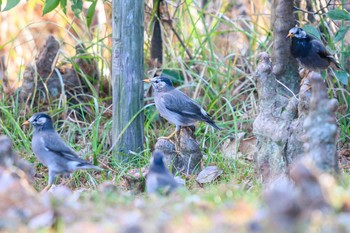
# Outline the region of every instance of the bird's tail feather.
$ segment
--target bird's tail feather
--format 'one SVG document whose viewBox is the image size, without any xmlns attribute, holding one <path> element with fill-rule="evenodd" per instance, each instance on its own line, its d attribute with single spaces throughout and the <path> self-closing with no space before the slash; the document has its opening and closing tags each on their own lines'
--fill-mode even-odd
<svg viewBox="0 0 350 233">
<path fill-rule="evenodd" d="M 103 171 L 103 169 L 97 166 L 87 163 L 81 163 L 78 165 L 79 169 L 87 169 L 87 170 L 89 169 Z"/>
<path fill-rule="evenodd" d="M 221 128 L 217 126 L 213 120 L 212 121 L 212 116 L 206 112 L 202 107 L 201 110 L 201 118 L 202 118 L 201 120 L 206 122 L 212 126 L 213 127 L 217 129 L 217 130 L 221 130 Z"/>
<path fill-rule="evenodd" d="M 218 130 L 223 130 L 221 128 L 217 126 L 213 120 L 209 119 L 207 121 L 208 125 L 209 124 L 213 127 Z"/>
<path fill-rule="evenodd" d="M 328 57 L 331 63 L 331 66 L 336 69 L 341 69 L 341 67 L 337 60 L 332 56 L 330 56 Z"/>
</svg>

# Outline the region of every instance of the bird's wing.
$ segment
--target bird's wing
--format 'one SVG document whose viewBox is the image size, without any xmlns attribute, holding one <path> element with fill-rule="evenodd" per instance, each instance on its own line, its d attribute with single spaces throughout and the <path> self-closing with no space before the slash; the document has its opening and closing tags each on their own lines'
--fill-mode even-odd
<svg viewBox="0 0 350 233">
<path fill-rule="evenodd" d="M 323 44 L 319 40 L 315 39 L 313 40 L 312 41 L 312 45 L 315 50 L 319 55 L 319 56 L 323 58 L 327 58 L 331 55 Z"/>
<path fill-rule="evenodd" d="M 207 116 L 206 115 L 206 112 L 194 101 L 180 91 L 176 89 L 172 90 L 172 91 L 165 93 L 161 96 L 161 100 L 162 100 L 164 105 L 167 109 L 171 111 L 179 114 L 183 116 L 192 118 L 197 119 L 203 119 L 203 115 Z"/>
<path fill-rule="evenodd" d="M 324 58 L 329 60 L 329 62 L 334 63 L 334 65 L 338 68 L 340 68 L 340 64 L 338 62 L 334 57 L 333 55 L 329 53 L 329 52 L 323 44 L 319 40 L 315 39 L 313 40 L 312 41 L 312 45 L 314 49 L 315 49 L 321 58 Z"/>
<path fill-rule="evenodd" d="M 45 149 L 45 150 L 53 152 L 58 155 L 70 160 L 81 160 L 74 150 L 66 144 L 56 132 L 54 133 L 47 133 L 43 135 L 43 141 Z"/>
</svg>

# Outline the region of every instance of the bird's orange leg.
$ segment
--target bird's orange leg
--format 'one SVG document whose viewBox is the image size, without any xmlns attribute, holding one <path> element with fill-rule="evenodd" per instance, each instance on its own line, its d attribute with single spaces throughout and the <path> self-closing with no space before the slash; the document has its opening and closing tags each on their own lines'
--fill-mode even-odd
<svg viewBox="0 0 350 233">
<path fill-rule="evenodd" d="M 180 135 L 181 127 L 177 127 L 175 131 L 168 136 L 166 137 L 160 137 L 157 139 L 163 139 L 170 140 L 176 133 L 175 149 L 178 153 L 179 152 L 180 146 Z"/>
<path fill-rule="evenodd" d="M 177 130 L 176 130 L 168 136 L 164 137 L 160 137 L 157 139 L 165 139 L 170 140 L 170 138 L 172 138 L 177 132 Z"/>
</svg>

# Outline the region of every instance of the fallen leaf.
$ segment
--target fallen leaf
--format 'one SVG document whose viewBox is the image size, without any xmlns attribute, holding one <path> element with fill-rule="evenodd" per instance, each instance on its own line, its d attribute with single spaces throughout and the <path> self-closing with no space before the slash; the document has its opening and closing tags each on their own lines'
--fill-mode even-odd
<svg viewBox="0 0 350 233">
<path fill-rule="evenodd" d="M 239 145 L 243 138 L 245 134 L 244 132 L 240 132 L 242 133 L 238 133 L 236 137 L 227 139 L 224 143 L 221 148 L 221 152 L 227 157 L 232 159 L 236 159 L 239 158 L 238 149 Z"/>
<path fill-rule="evenodd" d="M 257 139 L 254 137 L 250 137 L 252 138 L 248 138 L 241 141 L 239 145 L 239 150 L 247 159 L 252 161 L 254 157 L 254 154 L 257 150 L 256 146 L 257 142 Z"/>
<path fill-rule="evenodd" d="M 199 173 L 196 179 L 197 182 L 203 184 L 203 183 L 207 183 L 211 182 L 216 179 L 216 178 L 222 174 L 222 170 L 218 169 L 218 167 L 216 166 L 209 166 L 207 167 Z"/>
</svg>

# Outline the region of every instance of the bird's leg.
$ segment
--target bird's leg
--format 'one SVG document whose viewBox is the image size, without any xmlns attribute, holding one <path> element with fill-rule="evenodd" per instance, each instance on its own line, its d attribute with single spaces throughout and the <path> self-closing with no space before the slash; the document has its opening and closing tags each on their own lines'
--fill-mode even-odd
<svg viewBox="0 0 350 233">
<path fill-rule="evenodd" d="M 165 139 L 170 140 L 170 138 L 172 138 L 177 132 L 177 130 L 176 130 L 168 136 L 164 137 L 160 137 L 157 139 Z"/>
<path fill-rule="evenodd" d="M 40 192 L 45 192 L 49 190 L 54 182 L 56 175 L 56 173 L 50 170 L 49 171 L 49 176 L 48 185 Z"/>
<path fill-rule="evenodd" d="M 176 128 L 176 143 L 175 148 L 176 152 L 178 152 L 179 154 L 180 148 L 180 140 L 181 126 L 177 127 Z"/>
</svg>

